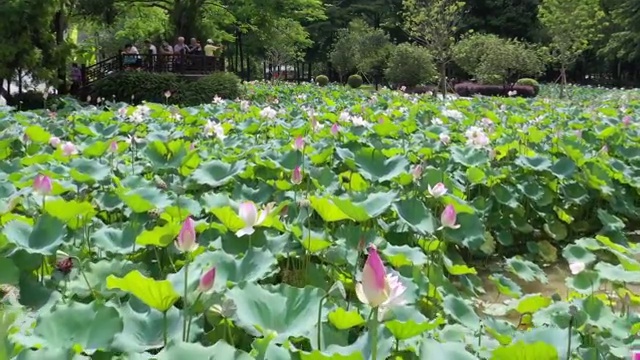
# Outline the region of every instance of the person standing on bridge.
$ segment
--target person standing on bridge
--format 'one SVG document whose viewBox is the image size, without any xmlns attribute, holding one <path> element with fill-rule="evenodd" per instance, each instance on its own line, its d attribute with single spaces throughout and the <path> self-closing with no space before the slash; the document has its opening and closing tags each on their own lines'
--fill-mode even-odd
<svg viewBox="0 0 640 360">
<path fill-rule="evenodd" d="M 184 63 L 184 55 L 186 55 L 189 47 L 185 44 L 185 40 L 183 36 L 177 38 L 177 43 L 173 48 L 174 60 L 174 71 L 178 72 L 182 70 Z"/>
</svg>

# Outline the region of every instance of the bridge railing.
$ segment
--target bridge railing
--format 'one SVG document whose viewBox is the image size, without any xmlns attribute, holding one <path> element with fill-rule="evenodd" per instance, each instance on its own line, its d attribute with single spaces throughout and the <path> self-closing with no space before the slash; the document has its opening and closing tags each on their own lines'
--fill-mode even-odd
<svg viewBox="0 0 640 360">
<path fill-rule="evenodd" d="M 121 54 L 101 61 L 93 65 L 82 68 L 82 83 L 86 86 L 111 74 L 122 71 L 135 71 L 154 72 L 158 73 L 167 72 L 189 75 L 196 75 L 207 74 L 219 71 L 225 71 L 224 59 L 213 56 L 183 54 Z"/>
</svg>

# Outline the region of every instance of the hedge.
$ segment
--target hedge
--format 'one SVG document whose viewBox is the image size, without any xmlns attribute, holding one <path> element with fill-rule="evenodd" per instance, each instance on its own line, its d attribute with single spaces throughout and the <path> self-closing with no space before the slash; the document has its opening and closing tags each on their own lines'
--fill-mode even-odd
<svg viewBox="0 0 640 360">
<path fill-rule="evenodd" d="M 11 106 L 19 110 L 27 111 L 30 110 L 42 109 L 45 105 L 45 100 L 42 92 L 31 90 L 17 94 L 12 94 L 10 97 L 6 98 L 7 105 Z M 46 109 L 55 110 L 64 106 L 60 96 L 54 94 L 48 94 L 46 101 Z"/>
<path fill-rule="evenodd" d="M 172 95 L 168 101 L 172 104 L 176 104 L 188 106 L 193 106 L 205 103 L 210 103 L 215 96 L 232 100 L 240 95 L 240 80 L 235 74 L 219 72 L 193 80 L 170 73 L 155 73 L 131 71 L 126 71 L 103 78 L 91 85 L 91 98 L 95 99 L 99 97 L 106 99 L 136 103 L 142 101 L 161 103 L 166 102 L 165 92 L 170 91 Z"/>
<path fill-rule="evenodd" d="M 486 85 L 471 83 L 461 83 L 455 85 L 454 90 L 458 95 L 463 96 L 483 95 L 488 96 L 501 96 L 508 97 L 510 92 L 515 91 L 515 95 L 514 96 L 527 98 L 536 96 L 536 92 L 532 86 L 520 85 L 509 86 L 499 85 Z"/>
</svg>

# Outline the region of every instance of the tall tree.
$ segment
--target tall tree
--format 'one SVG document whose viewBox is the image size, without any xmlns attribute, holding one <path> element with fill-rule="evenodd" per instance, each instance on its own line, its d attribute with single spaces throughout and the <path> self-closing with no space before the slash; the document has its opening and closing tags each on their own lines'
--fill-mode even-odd
<svg viewBox="0 0 640 360">
<path fill-rule="evenodd" d="M 466 3 L 455 0 L 403 0 L 405 27 L 415 40 L 429 49 L 434 58 L 439 70 L 440 87 L 444 97 L 447 91 L 447 84 L 446 80 L 447 72 L 447 65 L 451 61 L 453 45 L 456 41 L 455 36 L 463 14 L 463 8 Z"/>
<path fill-rule="evenodd" d="M 560 69 L 561 89 L 560 97 L 564 96 L 564 88 L 567 82 L 566 77 L 567 68 L 573 64 L 585 50 L 589 49 L 594 41 L 600 37 L 601 22 L 605 15 L 600 6 L 600 0 L 544 0 L 540 6 L 539 11 L 540 20 L 551 40 L 550 47 L 552 57 Z"/>
</svg>

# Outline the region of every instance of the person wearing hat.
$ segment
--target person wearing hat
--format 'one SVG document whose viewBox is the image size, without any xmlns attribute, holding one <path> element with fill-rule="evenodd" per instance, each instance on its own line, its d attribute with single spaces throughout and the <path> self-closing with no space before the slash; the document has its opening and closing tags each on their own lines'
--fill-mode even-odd
<svg viewBox="0 0 640 360">
<path fill-rule="evenodd" d="M 215 52 L 219 48 L 215 46 L 212 39 L 208 39 L 207 42 L 207 43 L 204 48 L 205 55 L 209 57 L 211 57 L 215 56 Z"/>
</svg>

